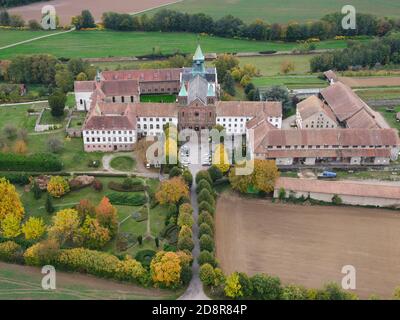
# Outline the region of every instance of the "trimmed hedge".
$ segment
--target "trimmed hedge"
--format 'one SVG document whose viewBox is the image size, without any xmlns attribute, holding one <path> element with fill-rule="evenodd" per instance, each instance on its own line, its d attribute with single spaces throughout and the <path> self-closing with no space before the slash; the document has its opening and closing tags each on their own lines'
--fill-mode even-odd
<svg viewBox="0 0 400 320">
<path fill-rule="evenodd" d="M 26 185 L 30 183 L 30 179 L 29 181 L 30 176 L 28 174 L 24 173 L 0 173 L 0 178 L 4 178 L 10 182 L 10 183 L 15 184 L 22 186 Z"/>
<path fill-rule="evenodd" d="M 136 206 L 140 206 L 144 205 L 147 201 L 146 195 L 141 193 L 127 194 L 113 193 L 109 193 L 105 195 L 110 201 L 113 205 L 121 205 Z"/>
<path fill-rule="evenodd" d="M 62 170 L 62 163 L 55 155 L 51 154 L 41 153 L 30 155 L 22 155 L 10 153 L 0 153 L 0 170 L 7 171 L 21 171 L 44 172 L 57 172 Z"/>
<path fill-rule="evenodd" d="M 123 184 L 112 181 L 108 183 L 108 188 L 114 191 L 123 192 L 138 192 L 145 191 L 148 189 L 142 182 L 139 184 L 131 184 L 133 185 L 129 188 L 124 188 Z"/>
</svg>

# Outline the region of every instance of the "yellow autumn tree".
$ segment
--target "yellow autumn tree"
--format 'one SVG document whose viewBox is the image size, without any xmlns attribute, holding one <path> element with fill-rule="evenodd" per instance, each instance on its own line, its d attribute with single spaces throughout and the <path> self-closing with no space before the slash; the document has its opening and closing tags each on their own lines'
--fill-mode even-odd
<svg viewBox="0 0 400 320">
<path fill-rule="evenodd" d="M 42 218 L 32 217 L 30 217 L 26 223 L 22 226 L 22 232 L 24 233 L 25 239 L 30 240 L 36 240 L 42 237 L 46 230 L 46 226 Z"/>
<path fill-rule="evenodd" d="M 181 264 L 181 260 L 177 253 L 171 252 L 160 251 L 156 255 L 151 262 L 150 269 L 152 279 L 155 284 L 164 287 L 169 288 L 173 288 L 177 287 L 180 283 Z"/>
<path fill-rule="evenodd" d="M 9 239 L 18 237 L 21 233 L 21 217 L 13 213 L 6 215 L 4 219 L 1 222 L 1 233 L 4 238 L 8 238 Z"/>
<path fill-rule="evenodd" d="M 65 209 L 56 213 L 56 214 L 53 218 L 53 224 L 48 230 L 48 234 L 50 239 L 55 239 L 62 245 L 67 242 L 72 243 L 77 235 L 78 230 L 80 223 L 79 215 L 77 211 L 73 209 Z"/>
<path fill-rule="evenodd" d="M 274 188 L 276 180 L 279 176 L 279 171 L 274 160 L 262 160 L 256 159 L 254 162 L 253 181 L 252 181 L 255 188 L 261 191 L 268 193 L 274 191 Z"/>
<path fill-rule="evenodd" d="M 177 154 L 178 152 L 177 141 L 171 137 L 167 137 L 165 141 L 164 150 L 164 155 L 166 159 L 166 163 L 171 164 L 176 164 L 177 162 Z"/>
<path fill-rule="evenodd" d="M 22 140 L 17 140 L 13 148 L 13 152 L 17 154 L 25 154 L 29 151 L 28 150 L 26 143 Z"/>
<path fill-rule="evenodd" d="M 22 219 L 24 215 L 24 209 L 19 196 L 14 186 L 8 181 L 1 177 L 0 182 L 0 223 L 8 214 L 13 214 Z"/>
<path fill-rule="evenodd" d="M 68 183 L 63 177 L 59 176 L 52 176 L 47 186 L 47 190 L 49 194 L 56 198 L 60 198 L 61 197 L 70 191 L 69 185 Z"/>
<path fill-rule="evenodd" d="M 110 231 L 106 228 L 101 226 L 98 220 L 87 216 L 82 226 L 79 231 L 79 232 L 82 237 L 83 245 L 91 249 L 100 249 L 105 246 L 105 245 L 110 239 Z"/>
<path fill-rule="evenodd" d="M 189 189 L 187 185 L 184 180 L 180 177 L 175 177 L 164 181 L 160 184 L 158 192 L 156 193 L 156 197 L 157 201 L 161 204 L 174 204 L 178 203 L 181 198 L 189 196 Z"/>
<path fill-rule="evenodd" d="M 239 279 L 239 275 L 236 271 L 229 276 L 227 277 L 225 286 L 224 290 L 227 297 L 234 298 L 232 299 L 237 298 L 243 296 L 242 288 Z"/>
<path fill-rule="evenodd" d="M 221 170 L 221 172 L 225 173 L 229 170 L 230 166 L 228 155 L 223 144 L 220 144 L 216 146 L 212 161 L 213 164 Z"/>
</svg>

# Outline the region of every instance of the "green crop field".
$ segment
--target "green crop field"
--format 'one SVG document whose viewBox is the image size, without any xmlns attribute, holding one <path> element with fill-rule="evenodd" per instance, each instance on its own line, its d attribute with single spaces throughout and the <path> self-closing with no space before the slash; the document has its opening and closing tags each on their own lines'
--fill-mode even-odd
<svg viewBox="0 0 400 320">
<path fill-rule="evenodd" d="M 77 31 L 42 39 L 7 49 L 0 50 L 0 59 L 11 58 L 21 54 L 51 54 L 57 57 L 66 57 L 70 58 L 75 57 L 85 58 L 133 56 L 151 54 L 155 47 L 159 48 L 163 54 L 172 53 L 178 51 L 192 54 L 199 40 L 204 52 L 228 53 L 239 52 L 256 52 L 268 50 L 283 51 L 290 51 L 298 45 L 296 43 L 266 42 L 223 38 L 208 36 L 203 36 L 198 39 L 197 34 L 182 33 L 138 32 L 89 31 L 88 31 Z M 328 49 L 343 48 L 347 46 L 347 42 L 339 40 L 333 40 L 321 42 L 317 44 L 317 49 Z M 22 36 L 18 33 L 23 33 L 28 31 L 0 31 L 0 38 L 4 45 L 10 44 L 15 42 L 15 36 Z"/>
<path fill-rule="evenodd" d="M 386 16 L 395 17 L 400 15 L 400 2 L 391 0 L 382 0 L 378 2 L 375 0 L 354 0 L 350 2 L 345 0 L 338 0 L 334 1 L 326 0 L 228 0 L 185 0 L 182 2 L 165 7 L 168 9 L 191 13 L 205 13 L 217 18 L 221 17 L 228 14 L 238 17 L 245 21 L 253 21 L 259 18 L 272 23 L 276 22 L 281 23 L 292 21 L 299 21 L 316 20 L 327 14 L 335 12 L 340 12 L 344 5 L 351 4 L 356 8 L 358 12 L 374 14 L 380 16 Z"/>
<path fill-rule="evenodd" d="M 310 88 L 324 88 L 329 84 L 325 81 L 320 79 L 315 75 L 303 75 L 301 76 L 282 76 L 262 77 L 254 78 L 252 82 L 258 87 L 267 87 L 279 85 L 288 87 L 289 89 Z"/>
</svg>

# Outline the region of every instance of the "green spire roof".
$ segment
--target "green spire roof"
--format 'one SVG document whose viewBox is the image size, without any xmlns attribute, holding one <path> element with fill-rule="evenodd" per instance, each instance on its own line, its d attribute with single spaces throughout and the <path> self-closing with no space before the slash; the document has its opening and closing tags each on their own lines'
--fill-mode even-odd
<svg viewBox="0 0 400 320">
<path fill-rule="evenodd" d="M 184 83 L 183 83 L 180 90 L 179 95 L 179 96 L 183 97 L 188 95 L 187 92 L 186 88 Z"/>
<path fill-rule="evenodd" d="M 205 57 L 204 56 L 200 45 L 198 45 L 194 56 L 193 59 L 193 60 L 197 61 L 195 60 L 205 60 Z"/>
</svg>

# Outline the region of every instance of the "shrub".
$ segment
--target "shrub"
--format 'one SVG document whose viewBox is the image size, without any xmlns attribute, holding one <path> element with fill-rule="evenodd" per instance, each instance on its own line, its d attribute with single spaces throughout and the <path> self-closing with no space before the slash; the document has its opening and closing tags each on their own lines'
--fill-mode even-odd
<svg viewBox="0 0 400 320">
<path fill-rule="evenodd" d="M 286 197 L 286 190 L 284 188 L 280 188 L 279 191 L 279 192 L 278 196 L 279 200 L 284 200 Z"/>
<path fill-rule="evenodd" d="M 150 269 L 152 279 L 155 284 L 156 285 L 167 288 L 176 288 L 180 286 L 181 282 L 181 275 L 182 263 L 178 253 L 159 251 L 156 255 L 151 262 Z"/>
<path fill-rule="evenodd" d="M 40 199 L 42 195 L 42 191 L 39 186 L 37 182 L 35 181 L 34 180 L 32 190 L 34 197 L 36 200 Z"/>
<path fill-rule="evenodd" d="M 52 202 L 52 198 L 50 194 L 47 194 L 46 202 L 45 204 L 46 212 L 50 214 L 54 212 L 55 210 L 55 209 Z"/>
<path fill-rule="evenodd" d="M 200 213 L 202 211 L 206 211 L 212 214 L 213 216 L 215 212 L 215 207 L 210 204 L 210 203 L 204 201 L 199 204 L 199 209 Z"/>
<path fill-rule="evenodd" d="M 209 203 L 211 206 L 215 207 L 215 200 L 213 196 L 211 194 L 207 189 L 204 189 L 199 193 L 198 198 L 198 203 L 205 202 Z"/>
<path fill-rule="evenodd" d="M 193 177 L 190 171 L 188 170 L 184 170 L 183 174 L 182 175 L 183 178 L 186 183 L 189 187 L 190 188 L 192 187 L 193 181 Z"/>
<path fill-rule="evenodd" d="M 332 203 L 336 205 L 341 205 L 343 202 L 340 196 L 336 195 L 335 194 L 332 198 Z"/>
<path fill-rule="evenodd" d="M 212 238 L 208 235 L 202 235 L 200 238 L 200 249 L 201 251 L 206 250 L 210 252 L 212 252 L 214 249 L 214 242 Z"/>
<path fill-rule="evenodd" d="M 196 177 L 195 179 L 197 185 L 201 180 L 206 180 L 211 186 L 212 184 L 212 180 L 208 171 L 204 170 L 200 170 L 196 175 Z"/>
<path fill-rule="evenodd" d="M 213 237 L 214 232 L 213 231 L 209 225 L 205 223 L 202 223 L 199 227 L 199 237 L 201 237 L 203 235 L 210 235 L 208 236 Z"/>
<path fill-rule="evenodd" d="M 61 161 L 52 154 L 40 154 L 22 155 L 10 153 L 0 153 L 0 170 L 5 171 L 19 171 L 42 172 L 54 172 L 61 171 L 62 167 Z"/>
<path fill-rule="evenodd" d="M 105 196 L 107 196 L 112 204 L 118 205 L 139 206 L 144 205 L 147 201 L 146 196 L 142 193 L 123 194 L 117 193 L 109 193 Z"/>
<path fill-rule="evenodd" d="M 123 260 L 118 262 L 116 268 L 116 273 L 115 275 L 117 279 L 131 282 L 135 282 L 144 285 L 148 285 L 150 281 L 149 273 L 139 261 L 135 260 L 128 256 Z"/>
<path fill-rule="evenodd" d="M 192 231 L 193 230 L 189 227 L 185 225 L 183 225 L 179 233 L 179 238 L 188 237 L 192 238 L 191 237 L 193 236 Z"/>
<path fill-rule="evenodd" d="M 183 203 L 185 204 L 180 205 L 179 210 L 180 215 L 182 213 L 187 213 L 191 215 L 193 214 L 193 210 L 192 206 L 188 203 Z"/>
<path fill-rule="evenodd" d="M 93 189 L 98 192 L 102 191 L 103 189 L 103 184 L 100 180 L 96 179 L 95 179 L 93 183 Z"/>
<path fill-rule="evenodd" d="M 353 300 L 357 299 L 357 296 L 342 289 L 341 288 L 338 284 L 334 283 L 329 283 L 325 285 L 323 289 L 317 290 L 315 298 L 317 300 Z"/>
<path fill-rule="evenodd" d="M 194 220 L 192 214 L 186 213 L 187 212 L 183 212 L 179 214 L 177 223 L 179 227 L 187 226 L 191 228 L 193 226 L 194 222 Z"/>
<path fill-rule="evenodd" d="M 217 265 L 217 263 L 215 259 L 213 254 L 210 252 L 206 250 L 204 250 L 200 252 L 198 259 L 198 263 L 201 265 L 206 264 L 206 263 L 211 265 L 214 267 L 218 266 Z"/>
<path fill-rule="evenodd" d="M 70 191 L 69 185 L 67 181 L 63 177 L 59 176 L 52 176 L 47 186 L 47 190 L 51 196 L 58 198 L 62 197 L 64 195 Z"/>
<path fill-rule="evenodd" d="M 200 225 L 204 223 L 208 225 L 213 229 L 214 229 L 214 221 L 212 216 L 209 212 L 205 211 L 202 211 L 199 216 L 198 219 L 198 224 Z"/>
<path fill-rule="evenodd" d="M 190 252 L 192 251 L 194 247 L 194 243 L 192 237 L 179 237 L 178 240 L 178 249 L 181 250 L 187 250 Z"/>
<path fill-rule="evenodd" d="M 213 165 L 207 170 L 213 182 L 214 182 L 222 178 L 223 177 L 223 173 L 222 172 L 217 166 Z"/>
<path fill-rule="evenodd" d="M 59 254 L 59 245 L 57 241 L 53 239 L 47 240 L 35 244 L 27 249 L 24 254 L 24 260 L 27 265 L 38 266 L 46 265 L 55 263 Z"/>
<path fill-rule="evenodd" d="M 283 288 L 282 295 L 281 299 L 286 300 L 307 300 L 308 296 L 308 292 L 307 289 L 301 286 L 289 284 Z"/>
<path fill-rule="evenodd" d="M 181 176 L 183 172 L 181 171 L 183 170 L 176 166 L 172 168 L 169 172 L 169 178 L 178 177 L 176 176 Z"/>
<path fill-rule="evenodd" d="M 19 262 L 21 259 L 22 254 L 22 250 L 21 246 L 13 241 L 5 241 L 7 242 L 0 243 L 0 259 L 1 261 L 10 262 Z"/>
<path fill-rule="evenodd" d="M 257 274 L 252 277 L 251 280 L 253 288 L 253 294 L 254 298 L 262 300 L 280 300 L 282 293 L 282 289 L 280 279 L 277 277 L 273 277 L 263 274 Z"/>
<path fill-rule="evenodd" d="M 7 180 L 13 184 L 17 184 L 21 186 L 22 186 L 26 185 L 30 183 L 30 176 L 24 173 L 2 173 L 0 177 L 0 178 L 3 177 Z"/>
<path fill-rule="evenodd" d="M 149 270 L 151 261 L 156 254 L 157 253 L 153 250 L 145 249 L 147 250 L 142 250 L 137 252 L 135 256 L 135 259 L 140 262 L 143 266 L 144 267 Z"/>
<path fill-rule="evenodd" d="M 135 192 L 146 191 L 148 188 L 142 184 L 144 183 L 140 181 L 140 183 L 138 184 L 132 183 L 130 187 L 127 190 L 126 185 L 124 188 L 124 185 L 113 181 L 112 181 L 108 183 L 108 187 L 112 190 L 120 192 Z M 134 180 L 130 179 L 130 180 L 134 182 Z"/>
<path fill-rule="evenodd" d="M 186 285 L 191 281 L 192 277 L 192 269 L 190 265 L 183 265 L 181 269 L 181 271 L 180 275 L 181 281 L 183 285 Z"/>
<path fill-rule="evenodd" d="M 210 286 L 214 285 L 215 279 L 215 274 L 213 266 L 207 263 L 201 266 L 200 269 L 199 273 L 200 279 L 204 285 L 209 286 Z"/>
</svg>

